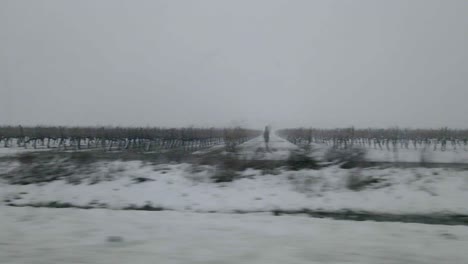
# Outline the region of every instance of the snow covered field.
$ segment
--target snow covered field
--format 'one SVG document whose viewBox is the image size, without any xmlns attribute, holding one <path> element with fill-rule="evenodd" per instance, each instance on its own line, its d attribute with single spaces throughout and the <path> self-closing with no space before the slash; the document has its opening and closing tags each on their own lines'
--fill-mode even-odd
<svg viewBox="0 0 468 264">
<path fill-rule="evenodd" d="M 139 161 L 124 162 L 123 161 L 95 163 L 97 171 L 89 175 L 73 175 L 78 179 L 83 178 L 79 184 L 71 184 L 66 180 L 61 180 L 38 184 L 20 185 L 0 184 L 2 203 L 23 204 L 59 202 L 82 206 L 120 208 L 150 204 L 155 207 L 183 211 L 215 211 L 219 212 L 250 211 L 293 210 L 307 209 L 333 211 L 340 210 L 353 210 L 386 213 L 451 213 L 468 214 L 468 172 L 463 170 L 433 168 L 429 169 L 420 168 L 410 169 L 393 168 L 341 169 L 335 166 L 317 170 L 288 171 L 279 169 L 272 174 L 268 171 L 250 169 L 240 172 L 239 179 L 224 183 L 214 183 L 211 178 L 216 172 L 216 167 L 178 164 L 153 165 Z M 350 177 L 356 177 L 365 183 L 361 189 L 350 188 Z"/>
<path fill-rule="evenodd" d="M 454 150 L 450 148 L 444 151 L 440 150 L 441 149 L 433 150 L 431 148 L 423 149 L 422 148 L 416 149 L 411 148 L 407 149 L 403 148 L 398 148 L 397 151 L 383 149 L 365 147 L 366 154 L 365 155 L 365 160 L 373 162 L 398 162 L 403 163 L 407 162 L 412 163 L 418 163 L 422 162 L 429 163 L 445 163 L 468 164 L 468 151 L 461 148 Z M 323 144 L 318 144 L 314 143 L 310 145 L 314 151 L 314 157 L 323 158 L 327 150 L 331 148 L 330 146 Z"/>
<path fill-rule="evenodd" d="M 468 243 L 468 226 L 459 226 L 343 221 L 310 218 L 305 216 L 272 216 L 272 211 L 299 211 L 305 209 L 316 211 L 337 212 L 349 211 L 401 215 L 468 215 L 468 174 L 466 170 L 451 168 L 413 168 L 383 167 L 343 169 L 336 165 L 324 167 L 318 170 L 304 169 L 296 171 L 283 167 L 237 171 L 233 181 L 217 183 L 213 178 L 224 169 L 216 166 L 182 163 L 157 164 L 146 161 L 98 161 L 79 165 L 73 173 L 61 179 L 23 185 L 9 184 L 7 175 L 20 174 L 33 164 L 22 164 L 17 161 L 6 159 L 0 162 L 0 174 L 4 175 L 0 182 L 0 263 L 16 264 L 21 263 L 230 263 L 364 263 L 375 264 L 450 263 L 457 264 L 466 263 Z M 272 136 L 268 152 L 261 138 L 254 139 L 239 146 L 237 158 L 264 161 L 282 161 L 299 148 L 276 136 Z M 84 210 L 71 208 L 61 209 L 22 207 L 10 207 L 4 205 L 73 206 L 101 209 Z M 132 209 L 144 207 L 168 210 L 158 212 L 108 209 Z M 60 159 L 40 164 L 42 170 Z M 213 150 L 223 153 L 217 145 Z M 251 212 L 247 214 L 231 214 L 237 212 Z M 209 153 L 205 150 L 200 155 Z"/>
<path fill-rule="evenodd" d="M 438 150 L 426 149 L 428 150 L 416 149 L 400 149 L 396 152 L 385 150 L 367 148 L 366 158 L 368 161 L 387 162 L 414 162 L 418 163 L 424 160 L 424 162 L 443 163 L 468 163 L 468 152 L 463 149 L 456 149 L 458 150 L 449 149 L 444 151 Z"/>
<path fill-rule="evenodd" d="M 303 263 L 358 264 L 459 264 L 466 263 L 468 243 L 468 227 L 412 224 L 339 221 L 304 217 L 282 216 L 277 217 L 261 214 L 249 215 L 205 214 L 173 212 L 118 211 L 97 209 L 89 210 L 72 209 L 20 208 L 0 207 L 0 259 L 2 264 L 34 263 L 39 264 L 68 263 L 110 264 L 119 263 L 163 263 L 167 264 L 204 263 L 253 263 L 286 263 L 299 264 Z"/>
<path fill-rule="evenodd" d="M 304 209 L 330 211 L 348 210 L 398 214 L 468 214 L 468 171 L 464 170 L 445 168 L 368 168 L 342 169 L 337 166 L 331 166 L 316 170 L 307 169 L 293 171 L 282 168 L 262 170 L 247 169 L 239 172 L 233 182 L 215 183 L 213 177 L 219 173 L 218 168 L 214 166 L 181 163 L 156 165 L 141 161 L 103 161 L 90 164 L 92 172 L 78 170 L 65 179 L 37 184 L 21 185 L 12 185 L 5 181 L 0 181 L 0 204 L 25 205 L 30 204 L 67 203 L 77 206 L 90 207 L 103 207 L 117 209 L 149 205 L 170 210 L 206 212 L 210 211 L 223 212 L 249 211 L 298 210 Z M 240 145 L 238 154 L 241 158 L 277 160 L 285 160 L 290 152 L 296 150 L 296 146 L 279 137 L 272 135 L 268 153 L 261 138 L 257 138 Z M 0 163 L 0 174 L 5 175 L 21 166 L 18 162 L 5 161 Z"/>
<path fill-rule="evenodd" d="M 41 148 L 35 149 L 31 148 L 25 149 L 26 148 L 12 147 L 6 148 L 2 146 L 0 146 L 0 157 L 17 155 L 20 154 L 29 152 L 48 151 L 51 149 L 45 149 Z"/>
</svg>

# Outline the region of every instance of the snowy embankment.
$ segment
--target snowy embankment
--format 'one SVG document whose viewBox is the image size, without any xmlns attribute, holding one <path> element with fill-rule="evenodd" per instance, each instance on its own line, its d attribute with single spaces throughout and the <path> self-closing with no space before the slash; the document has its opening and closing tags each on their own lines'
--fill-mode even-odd
<svg viewBox="0 0 468 264">
<path fill-rule="evenodd" d="M 0 184 L 1 203 L 19 205 L 56 202 L 73 204 L 79 206 L 102 207 L 119 209 L 128 207 L 149 205 L 166 209 L 182 211 L 208 211 L 225 212 L 248 211 L 297 210 L 304 209 L 332 211 L 343 210 L 352 210 L 399 214 L 418 213 L 439 213 L 468 214 L 468 172 L 450 169 L 401 169 L 395 168 L 341 169 L 335 166 L 316 170 L 289 171 L 281 169 L 264 171 L 248 169 L 239 173 L 238 178 L 231 182 L 215 183 L 212 178 L 217 172 L 215 167 L 184 164 L 153 165 L 139 161 L 95 162 L 95 172 L 84 175 L 73 175 L 74 180 L 59 180 L 40 184 L 12 185 L 5 182 Z M 14 170 L 16 166 L 12 165 L 8 170 Z"/>
<path fill-rule="evenodd" d="M 62 263 L 110 264 L 119 263 L 163 263 L 167 264 L 198 263 L 277 263 L 314 264 L 331 263 L 366 264 L 385 263 L 389 264 L 432 263 L 457 264 L 466 263 L 466 248 L 468 248 L 468 228 L 459 226 L 443 226 L 416 224 L 341 221 L 287 216 L 275 217 L 261 214 L 251 215 L 199 214 L 191 213 L 63 209 L 0 207 L 0 258 L 2 264 L 33 263 L 39 264 Z"/>
</svg>

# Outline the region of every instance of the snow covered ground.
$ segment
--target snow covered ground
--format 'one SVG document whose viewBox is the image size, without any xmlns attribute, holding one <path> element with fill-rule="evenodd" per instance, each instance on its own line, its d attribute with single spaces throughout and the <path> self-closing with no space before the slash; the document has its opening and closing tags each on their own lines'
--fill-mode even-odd
<svg viewBox="0 0 468 264">
<path fill-rule="evenodd" d="M 38 184 L 14 185 L 8 183 L 8 176 L 0 180 L 0 263 L 14 264 L 23 263 L 224 263 L 328 263 L 391 264 L 434 263 L 455 264 L 466 263 L 468 243 L 468 227 L 416 224 L 339 221 L 298 216 L 274 216 L 270 213 L 224 214 L 241 211 L 248 212 L 286 211 L 308 209 L 332 212 L 347 210 L 397 214 L 468 214 L 468 174 L 466 170 L 443 168 L 367 168 L 341 169 L 337 165 L 315 170 L 290 171 L 284 167 L 239 171 L 233 182 L 216 183 L 213 179 L 222 169 L 213 166 L 182 163 L 157 164 L 141 161 L 100 161 L 85 165 L 63 179 Z M 268 152 L 261 137 L 240 145 L 237 154 L 240 159 L 273 160 L 284 160 L 298 147 L 272 134 Z M 53 203 L 99 208 L 93 210 L 8 207 L 4 205 L 49 204 Z M 6 160 L 0 162 L 0 174 L 13 175 L 19 169 L 35 165 Z M 146 205 L 172 210 L 157 212 L 126 210 L 108 210 L 141 207 Z"/>
<path fill-rule="evenodd" d="M 434 213 L 457 214 L 468 214 L 468 171 L 464 170 L 444 168 L 389 168 L 341 169 L 335 165 L 318 170 L 292 171 L 282 168 L 259 170 L 250 169 L 240 171 L 233 182 L 215 183 L 212 177 L 220 173 L 217 167 L 188 164 L 162 164 L 156 165 L 141 161 L 93 162 L 92 173 L 78 170 L 66 179 L 38 184 L 20 185 L 12 185 L 0 180 L 0 204 L 45 204 L 53 202 L 67 203 L 79 206 L 104 207 L 117 209 L 122 208 L 149 205 L 177 211 L 218 212 L 290 210 L 300 210 L 305 209 L 331 211 L 349 210 L 399 214 L 429 214 Z M 248 141 L 239 147 L 240 158 L 275 160 L 286 159 L 291 151 L 297 150 L 296 146 L 273 134 L 270 143 L 270 151 L 265 151 L 265 145 L 261 137 Z M 5 161 L 0 163 L 0 174 L 9 174 L 21 165 L 17 162 Z"/>
<path fill-rule="evenodd" d="M 382 149 L 377 148 L 365 147 L 366 153 L 365 160 L 375 162 L 405 162 L 418 163 L 422 162 L 431 163 L 459 163 L 468 164 L 468 152 L 462 148 L 454 149 L 449 148 L 443 152 L 439 147 L 436 151 L 430 148 L 425 149 L 421 148 L 417 149 L 411 148 L 407 149 L 403 148 L 397 148 L 396 152 L 392 149 L 388 150 L 386 148 Z M 330 146 L 323 144 L 319 144 L 313 143 L 311 146 L 314 151 L 314 156 L 322 159 L 327 150 L 331 148 Z"/>
<path fill-rule="evenodd" d="M 276 135 L 277 134 L 271 132 L 270 139 L 267 150 L 263 137 L 263 136 L 258 137 L 248 141 L 238 146 L 238 154 L 240 159 L 245 159 L 249 160 L 253 159 L 258 160 L 283 160 L 287 159 L 291 151 L 297 150 L 299 148 L 297 146 Z"/>
<path fill-rule="evenodd" d="M 0 157 L 5 156 L 12 156 L 17 155 L 23 153 L 32 152 L 45 151 L 49 151 L 50 149 L 39 148 L 37 149 L 32 148 L 28 148 L 10 147 L 6 148 L 2 146 L 0 146 Z"/>
<path fill-rule="evenodd" d="M 365 158 L 367 161 L 380 162 L 407 162 L 418 163 L 423 161 L 429 163 L 468 163 L 468 152 L 464 148 L 460 147 L 455 150 L 450 147 L 443 152 L 440 147 L 436 150 L 432 150 L 431 148 L 423 149 L 422 148 L 416 149 L 411 148 L 407 149 L 403 148 L 399 148 L 395 151 L 391 150 L 366 147 L 366 153 Z M 283 160 L 287 159 L 291 151 L 298 150 L 297 146 L 278 136 L 273 132 L 270 137 L 269 151 L 266 151 L 266 147 L 262 136 L 253 139 L 242 144 L 238 148 L 238 154 L 241 159 L 272 160 Z M 324 144 L 314 144 L 311 145 L 313 151 L 312 156 L 319 159 L 323 159 L 325 152 L 331 147 Z"/>
<path fill-rule="evenodd" d="M 80 180 L 80 184 L 70 184 L 66 179 L 41 184 L 15 185 L 0 183 L 0 203 L 24 204 L 58 202 L 82 206 L 120 208 L 150 204 L 155 207 L 181 211 L 212 211 L 223 212 L 246 211 L 297 210 L 305 209 L 333 211 L 340 210 L 359 210 L 386 213 L 404 214 L 413 213 L 449 213 L 468 214 L 468 172 L 463 170 L 432 168 L 393 168 L 341 169 L 336 166 L 315 170 L 290 171 L 282 169 L 267 171 L 248 169 L 239 173 L 239 179 L 224 183 L 214 183 L 211 177 L 217 172 L 215 167 L 186 164 L 172 164 L 154 165 L 138 161 L 116 161 L 96 163 L 96 171 L 91 174 L 70 176 Z M 350 178 L 357 177 L 358 187 L 350 186 Z"/>
<path fill-rule="evenodd" d="M 131 211 L 29 208 L 0 207 L 0 259 L 2 264 L 32 263 L 36 264 L 75 263 L 103 264 L 126 263 L 162 263 L 167 264 L 204 263 L 244 263 L 261 264 L 266 263 L 319 264 L 377 264 L 459 264 L 466 263 L 468 243 L 468 228 L 459 226 L 341 221 L 292 216 L 250 215 L 203 214 L 192 213 Z"/>
<path fill-rule="evenodd" d="M 454 150 L 450 149 L 444 151 L 440 150 L 435 150 L 429 149 L 425 150 L 421 149 L 400 149 L 396 152 L 392 151 L 376 149 L 368 148 L 367 150 L 366 159 L 370 161 L 385 162 L 420 162 L 423 160 L 424 162 L 441 163 L 468 163 L 468 151 L 461 149 Z"/>
</svg>

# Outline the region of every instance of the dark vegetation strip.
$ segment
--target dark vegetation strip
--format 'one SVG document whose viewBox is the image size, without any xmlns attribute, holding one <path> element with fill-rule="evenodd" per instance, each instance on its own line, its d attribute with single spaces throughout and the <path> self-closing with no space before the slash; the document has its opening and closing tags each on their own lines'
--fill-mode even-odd
<svg viewBox="0 0 468 264">
<path fill-rule="evenodd" d="M 363 221 L 390 222 L 415 223 L 437 225 L 459 225 L 468 226 L 468 215 L 460 214 L 446 214 L 442 213 L 424 214 L 400 214 L 378 213 L 363 211 L 344 210 L 336 211 L 328 211 L 303 209 L 301 210 L 281 210 L 265 211 L 259 210 L 255 211 L 241 210 L 235 210 L 230 213 L 239 214 L 266 213 L 271 213 L 275 216 L 288 215 L 307 215 L 314 218 L 326 218 L 338 220 Z M 18 204 L 10 203 L 6 204 L 7 206 L 16 207 L 52 208 L 102 209 L 110 209 L 105 207 L 88 205 L 86 206 L 75 205 L 70 203 L 63 203 L 53 201 L 55 202 L 41 203 Z M 127 206 L 117 210 L 155 211 L 174 211 L 174 210 L 158 206 L 154 206 L 147 204 L 142 206 L 132 205 Z M 195 213 L 227 213 L 225 212 L 196 210 Z"/>
<path fill-rule="evenodd" d="M 259 169 L 272 169 L 292 165 L 298 169 L 307 168 L 319 169 L 320 168 L 339 164 L 344 168 L 352 168 L 356 167 L 369 168 L 373 167 L 388 168 L 418 168 L 422 167 L 429 168 L 447 168 L 468 170 L 468 163 L 440 163 L 428 162 L 424 163 L 416 162 L 385 162 L 363 161 L 356 162 L 348 166 L 349 162 L 344 162 L 338 163 L 334 162 L 330 163 L 322 163 L 306 159 L 300 160 L 244 160 L 234 159 L 230 157 L 224 156 L 217 150 L 203 155 L 193 154 L 181 151 L 171 151 L 164 153 L 119 152 L 105 152 L 101 151 L 81 152 L 57 152 L 53 151 L 43 152 L 33 152 L 22 154 L 18 156 L 4 156 L 0 157 L 0 161 L 12 161 L 19 160 L 23 163 L 45 162 L 55 159 L 63 159 L 83 164 L 93 163 L 100 161 L 112 161 L 116 160 L 129 161 L 139 160 L 149 162 L 155 164 L 162 164 L 170 162 L 183 162 L 204 165 L 213 165 L 226 164 L 226 166 L 236 170 L 243 170 L 248 168 Z"/>
<path fill-rule="evenodd" d="M 279 210 L 273 211 L 273 215 L 279 215 L 286 214 L 290 215 L 305 214 L 315 218 L 330 218 L 338 220 L 366 221 L 387 222 L 419 223 L 422 224 L 445 225 L 468 225 L 468 215 L 458 214 L 446 214 L 442 213 L 424 214 L 398 214 L 378 213 L 363 211 L 344 210 L 340 211 L 324 211 L 303 209 L 305 210 L 294 210 L 290 211 L 286 210 L 285 211 Z"/>
<path fill-rule="evenodd" d="M 387 167 L 410 168 L 444 168 L 461 169 L 465 170 L 468 169 L 468 163 L 451 163 L 429 162 L 423 162 L 425 163 L 417 162 L 377 162 L 365 161 L 367 162 L 363 162 L 359 165 L 362 167 L 382 167 L 387 168 Z"/>
</svg>

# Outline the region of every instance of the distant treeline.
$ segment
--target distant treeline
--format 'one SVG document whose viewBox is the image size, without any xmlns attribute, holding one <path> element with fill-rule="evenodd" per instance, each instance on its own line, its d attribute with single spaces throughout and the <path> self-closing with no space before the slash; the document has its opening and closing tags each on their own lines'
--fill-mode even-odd
<svg viewBox="0 0 468 264">
<path fill-rule="evenodd" d="M 352 127 L 351 128 L 331 129 L 304 128 L 286 129 L 278 131 L 278 135 L 295 144 L 299 145 L 315 143 L 323 143 L 338 148 L 347 148 L 355 146 L 394 149 L 398 147 L 407 149 L 412 148 L 416 149 L 421 147 L 425 148 L 432 146 L 435 151 L 437 149 L 446 150 L 449 145 L 454 149 L 461 146 L 466 150 L 468 142 L 468 130 L 443 128 L 437 129 L 402 129 L 398 128 L 380 129 L 356 129 Z"/>
<path fill-rule="evenodd" d="M 218 144 L 226 144 L 229 148 L 234 146 L 259 135 L 260 131 L 242 128 L 196 128 L 192 127 L 184 128 L 133 127 L 75 127 L 53 126 L 0 126 L 0 141 L 3 147 L 46 148 L 70 149 L 97 148 L 109 150 L 139 149 L 144 151 L 148 151 L 178 148 L 190 150 L 212 146 Z"/>
</svg>

